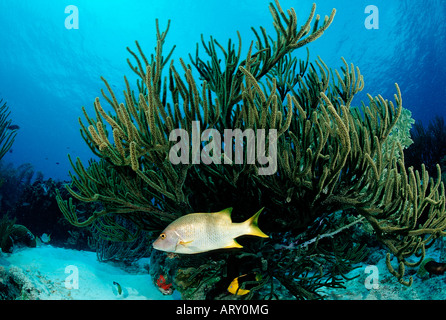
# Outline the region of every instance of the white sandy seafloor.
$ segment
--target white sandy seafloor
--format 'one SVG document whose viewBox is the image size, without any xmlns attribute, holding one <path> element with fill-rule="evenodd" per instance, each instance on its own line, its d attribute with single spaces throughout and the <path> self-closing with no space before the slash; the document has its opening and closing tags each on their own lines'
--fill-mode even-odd
<svg viewBox="0 0 446 320">
<path fill-rule="evenodd" d="M 0 253 L 0 267 L 9 268 L 10 272 L 19 272 L 35 287 L 39 293 L 35 298 L 45 300 L 96 300 L 100 299 L 107 300 L 140 300 L 144 299 L 169 300 L 175 299 L 176 295 L 164 296 L 153 283 L 144 264 L 148 264 L 148 259 L 141 259 L 130 269 L 116 263 L 98 262 L 95 252 L 81 251 L 53 247 L 49 245 L 44 245 L 36 248 L 22 248 L 10 254 Z M 120 284 L 123 290 L 118 295 L 117 286 L 113 284 L 114 281 Z"/>
</svg>

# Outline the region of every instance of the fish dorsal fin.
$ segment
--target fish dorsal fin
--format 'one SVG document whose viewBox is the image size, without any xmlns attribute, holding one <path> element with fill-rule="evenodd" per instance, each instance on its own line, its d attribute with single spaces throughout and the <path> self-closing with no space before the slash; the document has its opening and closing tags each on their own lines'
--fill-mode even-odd
<svg viewBox="0 0 446 320">
<path fill-rule="evenodd" d="M 233 209 L 234 208 L 230 207 L 225 209 L 218 212 L 216 213 L 219 214 L 223 216 L 226 216 L 230 221 L 231 219 L 231 214 Z"/>
</svg>

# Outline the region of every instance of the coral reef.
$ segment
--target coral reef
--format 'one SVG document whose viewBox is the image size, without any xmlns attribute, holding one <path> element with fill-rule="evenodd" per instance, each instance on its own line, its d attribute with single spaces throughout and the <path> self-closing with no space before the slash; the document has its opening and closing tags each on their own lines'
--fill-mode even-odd
<svg viewBox="0 0 446 320">
<path fill-rule="evenodd" d="M 323 297 L 318 293 L 322 287 L 342 288 L 345 273 L 366 256 L 367 249 L 357 241 L 348 241 L 349 229 L 364 227 L 387 249 L 386 262 L 388 270 L 401 284 L 412 285 L 412 277 L 405 278 L 405 268 L 418 266 L 424 258 L 426 249 L 445 233 L 446 225 L 444 186 L 440 179 L 431 179 L 424 165 L 419 171 L 405 166 L 403 149 L 411 143 L 406 131 L 411 127 L 410 114 L 403 108 L 400 89 L 397 84 L 393 103 L 379 95 L 358 106 L 353 105 L 354 96 L 365 87 L 359 68 L 343 59 L 342 69 L 333 71 L 319 58 L 313 62 L 296 60 L 291 53 L 320 37 L 333 21 L 335 9 L 322 22 L 314 4 L 306 22 L 299 29 L 294 8 L 285 11 L 277 1 L 269 6 L 277 38 L 267 35 L 265 28 L 253 29 L 256 41 L 251 44 L 244 60 L 241 56 L 241 39 L 238 33 L 238 47 L 230 40 L 226 48 L 213 38 L 207 43 L 202 38 L 202 45 L 209 61 L 202 59 L 198 50 L 191 60 L 201 79 L 194 79 L 191 66 L 180 59 L 182 72 L 178 72 L 171 58 L 173 47 L 165 56 L 163 47 L 170 23 L 163 33 L 157 28 L 155 53 L 148 58 L 136 41 L 137 53 L 128 49 L 137 64 L 128 63 L 139 77 L 135 91 L 125 77 L 124 103 L 120 103 L 107 81 L 102 77 L 108 92 L 102 92 L 103 97 L 113 110 L 107 113 L 99 97 L 94 102 L 95 117 L 90 117 L 84 108 L 85 122 L 80 119 L 81 135 L 99 161 L 90 160 L 87 167 L 78 159 L 70 160 L 73 168 L 72 181 L 66 188 L 72 197 L 67 200 L 58 191 L 57 198 L 60 209 L 70 223 L 79 227 L 93 226 L 105 239 L 130 242 L 139 236 L 140 230 L 159 231 L 178 217 L 193 212 L 216 212 L 231 205 L 243 221 L 256 208 L 265 207 L 262 230 L 271 237 L 267 240 L 242 239 L 244 248 L 230 253 L 214 252 L 193 257 L 169 257 L 153 252 L 152 257 L 165 262 L 150 272 L 156 280 L 162 273 L 187 298 L 221 298 L 233 279 L 245 273 L 258 271 L 263 279 L 243 299 L 259 298 L 270 299 L 284 298 L 317 299 Z M 212 161 L 195 161 L 204 154 L 194 151 L 194 141 L 185 145 L 192 148 L 192 156 L 175 164 L 169 161 L 172 149 L 178 141 L 171 139 L 171 131 L 179 128 L 190 134 L 212 129 L 222 134 L 227 129 L 276 131 L 276 138 L 268 141 L 263 153 L 267 150 L 270 158 L 277 154 L 276 170 L 271 174 L 262 174 L 262 164 L 248 161 L 248 141 L 238 140 L 244 151 L 240 159 L 229 158 L 235 152 L 237 141 L 221 155 L 212 146 L 199 141 L 200 148 L 213 150 Z M 72 200 L 100 204 L 90 215 L 81 214 Z M 244 257 L 250 257 L 249 270 L 241 270 L 242 264 L 236 262 Z M 118 216 L 133 225 L 124 225 Z M 442 174 L 437 164 L 437 177 Z"/>
<path fill-rule="evenodd" d="M 89 240 L 89 244 L 90 248 L 96 250 L 98 261 L 122 261 L 126 263 L 130 263 L 141 258 L 150 256 L 151 246 L 148 239 L 151 239 L 151 233 L 144 231 L 140 231 L 139 236 L 134 240 L 125 242 L 113 241 L 103 237 L 99 229 L 95 227 L 91 228 L 92 234 Z M 117 216 L 116 219 L 120 220 L 123 226 L 127 226 L 129 228 L 135 228 L 129 222 Z"/>
<path fill-rule="evenodd" d="M 425 165 L 426 169 L 432 176 L 436 171 L 436 165 L 439 164 L 446 169 L 443 159 L 446 157 L 446 126 L 443 117 L 435 116 L 425 128 L 422 122 L 416 122 L 411 131 L 411 136 L 414 142 L 405 152 L 405 160 L 406 167 L 412 166 L 418 169 L 423 164 Z"/>
<path fill-rule="evenodd" d="M 33 285 L 29 279 L 19 267 L 13 266 L 6 268 L 0 265 L 0 300 L 37 300 L 40 292 L 39 288 Z"/>
<path fill-rule="evenodd" d="M 7 215 L 3 215 L 0 221 L 0 248 L 2 252 L 9 252 L 9 251 L 12 246 L 12 241 L 10 237 L 12 230 L 13 227 L 15 223 L 15 220 L 11 220 Z"/>
<path fill-rule="evenodd" d="M 17 125 L 11 125 L 11 121 L 9 118 L 10 112 L 6 102 L 3 102 L 3 99 L 0 99 L 0 157 L 1 160 L 4 156 L 11 148 L 16 136 L 18 127 Z"/>
<path fill-rule="evenodd" d="M 7 206 L 8 210 L 8 215 L 12 217 L 19 223 L 28 227 L 35 236 L 40 237 L 45 233 L 51 236 L 50 244 L 54 246 L 60 246 L 82 250 L 91 250 L 87 240 L 91 235 L 90 230 L 76 228 L 66 221 L 60 214 L 56 199 L 56 190 L 61 189 L 64 183 L 50 179 L 45 180 L 38 176 L 36 177 L 39 178 L 22 184 L 18 184 L 10 189 L 10 194 L 16 193 L 15 201 Z M 84 211 L 94 210 L 91 204 L 78 202 L 79 216 L 82 209 Z M 17 176 L 11 174 L 11 181 L 17 181 Z M 65 190 L 61 191 L 66 194 Z M 13 200 L 10 196 L 8 199 Z M 19 173 L 23 171 L 18 170 Z"/>
<path fill-rule="evenodd" d="M 160 32 L 158 27 L 156 53 L 150 63 L 137 43 L 141 59 L 132 51 L 128 50 L 136 58 L 137 66 L 130 66 L 142 79 L 138 83 L 140 94 L 136 97 L 126 79 L 126 104 L 119 104 L 108 83 L 104 80 L 111 97 L 104 94 L 104 98 L 113 106 L 117 116 L 112 116 L 105 112 L 98 97 L 95 102 L 96 121 L 85 114 L 88 125 L 81 124 L 83 137 L 94 153 L 100 157 L 100 162 L 90 161 L 88 169 L 79 160 L 71 163 L 78 177 L 72 174 L 73 185 L 66 187 L 75 198 L 92 202 L 98 201 L 104 205 L 104 209 L 97 211 L 85 221 L 80 221 L 70 204 L 59 201 L 60 207 L 69 221 L 78 226 L 87 226 L 99 218 L 112 214 L 117 214 L 127 217 L 137 225 L 147 230 L 159 230 L 168 222 L 195 208 L 208 212 L 211 207 L 220 209 L 229 202 L 243 202 L 241 197 L 233 198 L 240 183 L 247 184 L 251 182 L 250 176 L 256 171 L 253 165 L 216 166 L 183 164 L 173 165 L 168 159 L 169 151 L 173 144 L 169 139 L 170 132 L 176 128 L 192 131 L 192 120 L 200 120 L 200 131 L 214 127 L 218 129 L 237 127 L 243 129 L 242 124 L 259 127 L 254 121 L 260 115 L 252 116 L 256 106 L 251 103 L 252 97 L 245 94 L 245 73 L 251 74 L 251 79 L 262 78 L 287 53 L 319 37 L 332 21 L 334 13 L 319 26 L 319 15 L 313 25 L 313 30 L 309 28 L 315 14 L 314 6 L 308 20 L 300 30 L 296 30 L 296 18 L 294 10 L 287 19 L 281 9 L 271 6 L 279 34 L 277 40 L 272 43 L 267 37 L 257 45 L 262 47 L 256 52 L 249 51 L 247 59 L 243 61 L 233 46 L 229 45 L 228 53 L 220 46 L 227 60 L 226 70 L 222 75 L 211 69 L 209 73 L 202 71 L 203 76 L 216 74 L 209 80 L 205 80 L 200 90 L 192 75 L 192 69 L 181 60 L 185 75 L 186 83 L 171 63 L 169 70 L 169 85 L 162 75 L 163 68 L 168 64 L 170 55 L 163 57 L 163 46 L 169 26 L 165 32 Z M 275 99 L 268 99 L 262 119 L 265 128 L 268 105 L 275 103 L 273 127 L 279 128 L 279 137 L 286 131 L 292 118 L 292 110 L 286 111 L 287 105 L 283 106 Z M 214 199 L 218 189 L 220 194 L 226 194 L 220 190 L 228 189 L 230 199 L 221 198 L 217 203 Z M 197 184 L 207 188 L 213 185 L 211 194 L 197 188 Z M 107 123 L 111 125 L 114 144 L 109 140 Z M 213 39 L 207 52 L 217 54 Z M 244 99 L 250 111 L 240 108 L 239 103 Z M 119 233 L 119 238 L 131 237 L 131 234 Z M 218 66 L 203 65 L 203 69 L 211 68 L 218 69 Z M 203 196 L 199 198 L 189 196 L 203 192 Z M 226 87 L 217 90 L 217 81 Z M 218 98 L 213 99 L 214 89 Z M 290 25 L 286 31 L 284 22 Z M 196 59 L 196 64 L 201 65 L 200 60 Z M 280 119 L 287 113 L 286 120 Z M 220 81 L 227 76 L 227 82 Z M 73 191 L 75 186 L 80 192 Z"/>
<path fill-rule="evenodd" d="M 37 243 L 36 238 L 25 226 L 19 224 L 15 224 L 15 219 L 10 220 L 7 215 L 3 215 L 3 216 L 0 220 L 0 248 L 2 252 L 12 252 L 14 246 L 19 246 L 21 245 L 31 247 L 36 247 Z"/>
<path fill-rule="evenodd" d="M 36 173 L 30 163 L 25 163 L 15 167 L 13 163 L 6 163 L 0 160 L 0 210 L 5 213 L 13 209 L 19 200 L 26 188 L 36 181 L 43 181 L 43 174 L 39 171 Z"/>
</svg>

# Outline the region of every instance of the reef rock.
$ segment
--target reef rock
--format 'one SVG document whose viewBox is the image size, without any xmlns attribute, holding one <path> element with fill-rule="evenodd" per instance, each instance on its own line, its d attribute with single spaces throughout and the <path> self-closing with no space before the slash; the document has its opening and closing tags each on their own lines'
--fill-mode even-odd
<svg viewBox="0 0 446 320">
<path fill-rule="evenodd" d="M 37 300 L 39 295 L 39 290 L 34 286 L 30 280 L 24 273 L 21 269 L 15 266 L 11 266 L 7 268 L 0 266 L 0 300 Z"/>
</svg>

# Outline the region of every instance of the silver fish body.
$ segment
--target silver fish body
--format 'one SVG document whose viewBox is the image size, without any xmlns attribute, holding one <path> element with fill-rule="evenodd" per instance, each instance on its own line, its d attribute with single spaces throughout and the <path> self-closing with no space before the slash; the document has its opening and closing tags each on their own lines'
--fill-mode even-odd
<svg viewBox="0 0 446 320">
<path fill-rule="evenodd" d="M 194 213 L 183 216 L 172 222 L 161 234 L 153 244 L 154 248 L 162 251 L 189 254 L 194 254 L 224 248 L 238 248 L 242 247 L 233 239 L 242 235 L 252 235 L 262 237 L 269 237 L 258 228 L 257 223 L 258 217 L 263 209 L 259 210 L 254 216 L 242 223 L 233 223 L 231 219 L 232 207 L 219 212 L 211 213 Z"/>
</svg>

